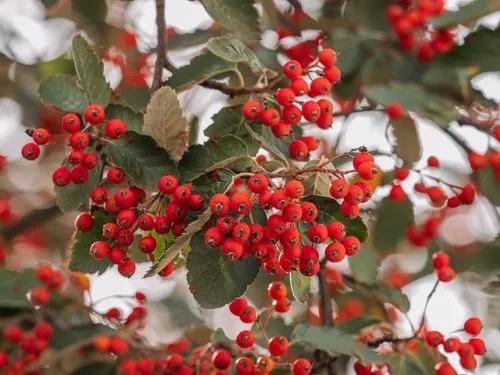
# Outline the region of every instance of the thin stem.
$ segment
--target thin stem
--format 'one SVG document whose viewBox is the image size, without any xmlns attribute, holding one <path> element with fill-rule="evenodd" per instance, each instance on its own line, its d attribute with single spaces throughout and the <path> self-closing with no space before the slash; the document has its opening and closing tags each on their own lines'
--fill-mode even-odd
<svg viewBox="0 0 500 375">
<path fill-rule="evenodd" d="M 417 331 L 415 331 L 414 335 L 417 335 L 418 333 L 423 327 L 425 323 L 425 317 L 427 309 L 429 305 L 430 301 L 432 297 L 435 293 L 439 284 L 439 280 L 436 280 L 436 281 L 431 291 L 427 297 L 424 307 L 421 320 L 418 328 Z"/>
<path fill-rule="evenodd" d="M 161 87 L 162 81 L 162 74 L 163 68 L 165 64 L 166 58 L 166 50 L 165 21 L 165 0 L 156 0 L 156 16 L 157 38 L 156 60 L 154 69 L 153 80 L 151 88 L 151 92 L 154 93 L 157 89 Z"/>
<path fill-rule="evenodd" d="M 335 324 L 333 316 L 333 308 L 331 298 L 328 292 L 328 287 L 327 278 L 325 272 L 325 266 L 326 262 L 322 261 L 320 266 L 320 270 L 318 275 L 319 289 L 319 293 L 321 310 L 322 326 L 333 327 Z"/>
</svg>

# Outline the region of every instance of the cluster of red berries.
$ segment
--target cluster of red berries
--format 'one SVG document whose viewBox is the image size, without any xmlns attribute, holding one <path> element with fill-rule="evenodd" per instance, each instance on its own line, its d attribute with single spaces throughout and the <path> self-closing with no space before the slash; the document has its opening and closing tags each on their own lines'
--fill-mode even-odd
<svg viewBox="0 0 500 375">
<path fill-rule="evenodd" d="M 467 370 L 474 370 L 477 366 L 477 361 L 475 356 L 483 356 L 486 352 L 486 346 L 484 341 L 477 337 L 480 333 L 483 327 L 482 321 L 478 317 L 473 317 L 466 320 L 464 324 L 463 330 L 472 337 L 467 342 L 463 341 L 456 337 L 444 338 L 443 334 L 438 331 L 428 331 L 425 335 L 425 340 L 428 345 L 434 347 L 442 346 L 442 347 L 446 353 L 457 353 L 460 359 L 460 363 L 463 368 Z M 435 369 L 437 375 L 457 375 L 456 370 L 446 361 L 442 361 L 436 365 Z"/>
<path fill-rule="evenodd" d="M 283 188 L 272 187 L 270 180 L 263 174 L 257 173 L 248 177 L 245 184 L 240 185 L 240 190 L 226 194 L 216 194 L 210 198 L 209 207 L 216 218 L 215 225 L 207 229 L 204 234 L 204 240 L 207 247 L 218 248 L 226 259 L 235 260 L 251 255 L 259 259 L 265 271 L 270 275 L 281 277 L 295 269 L 307 276 L 314 276 L 319 270 L 319 251 L 313 246 L 326 243 L 329 239 L 333 241 L 325 250 L 325 257 L 332 262 L 339 262 L 347 255 L 356 255 L 360 248 L 360 242 L 355 236 L 346 236 L 346 228 L 342 222 L 320 223 L 315 221 L 318 217 L 318 209 L 314 203 L 299 199 L 304 196 L 304 186 L 299 180 L 293 179 L 286 182 Z M 343 182 L 346 193 L 343 197 L 350 202 L 348 207 L 355 207 L 365 199 L 365 192 L 357 185 L 349 188 L 345 180 L 338 180 Z M 273 211 L 266 219 L 265 225 L 253 222 L 251 213 L 254 203 L 263 211 Z M 305 232 L 305 236 L 312 244 L 302 244 L 305 239 L 301 235 L 301 230 Z M 300 222 L 305 223 L 309 227 L 304 230 Z M 350 189 L 354 189 L 348 197 L 346 192 Z M 356 216 L 347 213 L 346 217 Z"/>
<path fill-rule="evenodd" d="M 469 163 L 473 171 L 479 171 L 489 167 L 493 170 L 496 180 L 500 182 L 500 151 L 491 151 L 486 154 L 471 153 L 468 155 Z M 500 126 L 495 127 L 500 129 Z"/>
<path fill-rule="evenodd" d="M 300 126 L 303 118 L 306 123 L 315 123 L 320 129 L 328 129 L 333 124 L 333 104 L 330 99 L 322 98 L 316 101 L 311 99 L 320 96 L 331 95 L 332 85 L 340 81 L 341 71 L 335 66 L 336 60 L 336 53 L 331 49 L 323 49 L 319 54 L 318 59 L 312 62 L 310 66 L 303 68 L 299 62 L 294 60 L 288 61 L 283 67 L 283 73 L 290 81 L 288 88 L 281 88 L 277 90 L 272 101 L 267 97 L 263 98 L 263 103 L 256 99 L 249 99 L 242 108 L 242 114 L 248 121 L 259 121 L 262 125 L 270 127 L 274 135 L 279 138 L 289 137 L 293 130 L 293 126 Z M 317 149 L 318 143 L 314 137 L 307 136 L 291 142 L 289 146 L 289 154 L 292 159 L 302 161 L 307 160 L 310 152 Z M 308 82 L 304 77 L 315 73 L 317 77 Z M 300 100 L 303 96 L 308 96 L 309 100 Z"/>
<path fill-rule="evenodd" d="M 103 240 L 96 241 L 90 246 L 89 253 L 96 260 L 108 259 L 112 264 L 117 265 L 119 273 L 127 278 L 135 274 L 136 266 L 135 261 L 128 256 L 128 251 L 135 240 L 135 234 L 142 235 L 137 244 L 140 251 L 147 255 L 151 261 L 155 261 L 153 253 L 157 246 L 157 242 L 152 232 L 161 236 L 170 232 L 176 237 L 180 236 L 186 227 L 188 211 L 200 211 L 203 207 L 203 200 L 201 195 L 192 193 L 190 185 L 180 185 L 176 177 L 169 175 L 165 175 L 158 180 L 157 185 L 159 192 L 146 199 L 145 191 L 136 187 L 121 188 L 116 191 L 113 196 L 108 198 L 108 192 L 104 187 L 98 186 L 93 189 L 90 196 L 95 205 L 104 205 L 104 210 L 112 216 L 112 221 L 105 223 L 102 227 L 102 234 Z M 82 213 L 77 218 L 75 224 L 77 229 L 85 232 L 91 230 L 93 226 L 92 216 L 88 213 Z M 175 265 L 171 262 L 158 275 L 166 277 L 172 273 Z"/>
<path fill-rule="evenodd" d="M 42 354 L 49 348 L 49 340 L 53 332 L 53 328 L 51 324 L 43 320 L 35 323 L 31 330 L 24 330 L 17 325 L 8 325 L 2 328 L 3 341 L 5 344 L 0 352 L 0 372 L 7 375 L 24 374 L 35 375 L 41 373 L 38 371 L 27 371 L 26 367 L 38 360 Z"/>
<path fill-rule="evenodd" d="M 63 116 L 61 122 L 62 127 L 66 132 L 70 134 L 69 143 L 71 149 L 66 158 L 63 165 L 55 170 L 52 175 L 53 183 L 57 186 L 62 187 L 67 185 L 71 182 L 78 184 L 83 184 L 89 180 L 89 171 L 97 167 L 99 161 L 98 156 L 95 152 L 96 147 L 95 143 L 100 139 L 105 136 L 111 139 L 118 139 L 124 136 L 127 130 L 125 125 L 120 119 L 108 119 L 105 123 L 104 129 L 98 126 L 105 121 L 105 112 L 104 107 L 98 104 L 91 104 L 83 111 L 83 124 L 81 117 L 74 113 L 68 113 Z M 40 155 L 40 150 L 39 145 L 47 144 L 50 138 L 50 133 L 44 128 L 26 131 L 32 137 L 34 141 L 23 146 L 22 151 L 23 157 L 29 160 L 35 160 Z M 123 179 L 124 174 L 110 169 L 108 172 L 108 181 Z M 89 146 L 94 148 L 88 151 Z"/>
<path fill-rule="evenodd" d="M 448 53 L 453 47 L 454 43 L 452 31 L 447 29 L 435 29 L 429 25 L 429 19 L 445 12 L 444 5 L 444 0 L 405 0 L 398 2 L 401 4 L 393 4 L 388 7 L 386 11 L 386 18 L 391 24 L 398 39 L 401 50 L 408 52 L 415 51 L 418 59 L 423 62 L 430 62 L 438 55 Z"/>
<path fill-rule="evenodd" d="M 438 278 L 442 282 L 450 282 L 456 277 L 456 273 L 454 269 L 449 265 L 450 260 L 449 256 L 445 253 L 441 251 L 438 251 L 433 254 L 432 260 L 433 266 Z"/>
</svg>

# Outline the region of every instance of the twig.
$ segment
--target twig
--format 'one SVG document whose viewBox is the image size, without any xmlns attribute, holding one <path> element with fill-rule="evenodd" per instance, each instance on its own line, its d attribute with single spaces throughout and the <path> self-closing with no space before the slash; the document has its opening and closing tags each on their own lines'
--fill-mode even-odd
<svg viewBox="0 0 500 375">
<path fill-rule="evenodd" d="M 436 281 L 431 291 L 427 297 L 424 307 L 421 320 L 418 328 L 416 332 L 415 333 L 416 336 L 418 333 L 423 327 L 425 323 L 425 317 L 427 309 L 429 305 L 430 301 L 432 297 L 436 291 L 439 284 L 439 280 L 436 280 Z"/>
<path fill-rule="evenodd" d="M 161 87 L 162 83 L 162 73 L 166 58 L 166 49 L 165 26 L 165 0 L 156 0 L 156 16 L 157 38 L 156 60 L 154 70 L 153 80 L 151 88 L 151 92 L 154 93 L 157 89 Z"/>
<path fill-rule="evenodd" d="M 0 232 L 0 237 L 3 237 L 7 241 L 9 241 L 33 226 L 46 222 L 59 215 L 62 213 L 56 203 L 52 203 L 50 206 L 43 208 L 38 208 L 31 211 L 12 223 L 4 227 Z"/>
<path fill-rule="evenodd" d="M 468 154 L 473 153 L 473 151 L 469 146 L 462 138 L 455 134 L 449 129 L 443 129 L 443 131 L 459 145 L 462 149 L 468 153 Z"/>
<path fill-rule="evenodd" d="M 320 266 L 320 270 L 318 275 L 319 287 L 319 291 L 321 311 L 322 325 L 329 327 L 333 327 L 335 324 L 333 317 L 333 308 L 331 298 L 328 292 L 327 278 L 325 274 L 325 266 L 326 262 L 322 261 Z"/>
<path fill-rule="evenodd" d="M 232 87 L 222 82 L 217 81 L 213 80 L 207 80 L 200 83 L 199 85 L 206 88 L 217 90 L 231 97 L 254 94 L 263 93 L 271 93 L 274 85 L 281 80 L 282 76 L 278 76 L 270 81 L 267 86 L 259 87 Z"/>
</svg>

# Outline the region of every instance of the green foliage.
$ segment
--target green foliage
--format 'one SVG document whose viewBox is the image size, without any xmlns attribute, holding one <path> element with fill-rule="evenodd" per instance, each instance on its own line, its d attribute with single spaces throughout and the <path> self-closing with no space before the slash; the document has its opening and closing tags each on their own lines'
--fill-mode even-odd
<svg viewBox="0 0 500 375">
<path fill-rule="evenodd" d="M 388 198 L 384 198 L 377 209 L 376 220 L 373 233 L 374 239 L 374 245 L 377 250 L 384 251 L 392 249 L 405 237 L 407 226 L 413 222 L 413 212 L 411 202 L 407 199 L 403 202 L 396 202 Z"/>
<path fill-rule="evenodd" d="M 89 250 L 93 242 L 103 240 L 102 233 L 102 226 L 110 220 L 110 216 L 102 209 L 97 209 L 92 212 L 93 224 L 92 229 L 87 232 L 77 231 L 75 234 L 69 249 L 69 263 L 68 268 L 73 271 L 77 271 L 85 273 L 93 273 L 97 272 L 100 274 L 104 272 L 110 265 L 109 261 L 105 259 L 100 261 L 94 259 L 89 255 Z"/>
<path fill-rule="evenodd" d="M 125 105 L 125 104 L 114 103 L 107 106 L 106 111 L 106 117 L 109 119 L 119 119 L 123 121 L 129 131 L 133 131 L 138 133 L 142 133 L 143 119 L 143 115 L 140 113 Z"/>
<path fill-rule="evenodd" d="M 108 83 L 105 81 L 103 73 L 103 65 L 96 53 L 84 37 L 80 35 L 76 35 L 73 39 L 72 48 L 73 58 L 79 81 L 87 96 L 88 100 L 92 103 L 98 103 L 106 107 L 109 102 L 111 95 L 111 89 Z"/>
<path fill-rule="evenodd" d="M 266 347 L 267 343 L 264 337 L 263 339 L 261 332 L 259 328 L 259 324 L 266 327 L 265 331 L 268 337 L 279 336 L 284 336 L 291 342 L 294 328 L 293 325 L 286 324 L 283 318 L 279 316 L 269 316 L 267 312 L 263 312 L 257 317 L 257 321 L 253 324 L 251 329 L 255 335 L 257 344 Z"/>
<path fill-rule="evenodd" d="M 7 271 L 3 266 L 0 270 L 0 308 L 1 310 L 0 315 L 4 315 L 3 313 L 7 311 L 22 310 L 32 307 L 26 296 L 28 291 L 39 284 L 32 270 L 26 270 L 16 273 Z"/>
<path fill-rule="evenodd" d="M 164 149 L 160 148 L 154 140 L 148 136 L 129 131 L 124 138 L 109 143 L 107 147 L 107 151 L 114 164 L 124 170 L 132 183 L 140 187 L 145 188 L 154 189 L 159 178 L 164 175 L 170 174 L 177 175 L 177 170 L 176 166 Z"/>
<path fill-rule="evenodd" d="M 248 41 L 253 41 L 258 40 L 260 27 L 258 14 L 253 0 L 201 0 L 202 3 L 210 16 L 228 30 L 234 33 L 243 40 Z"/>
<path fill-rule="evenodd" d="M 309 291 L 311 284 L 311 278 L 303 275 L 298 271 L 292 271 L 289 276 L 289 281 L 290 291 L 293 299 L 302 303 L 306 303 L 309 298 Z"/>
<path fill-rule="evenodd" d="M 402 159 L 405 164 L 410 166 L 420 159 L 421 153 L 420 141 L 415 123 L 413 119 L 409 117 L 404 117 L 392 121 L 393 134 L 395 138 L 394 152 Z"/>
<path fill-rule="evenodd" d="M 286 156 L 276 145 L 273 141 L 272 137 L 266 137 L 257 133 L 257 132 L 253 130 L 249 124 L 245 124 L 246 128 L 250 135 L 258 145 L 269 152 L 274 157 L 288 165 L 288 161 Z"/>
<path fill-rule="evenodd" d="M 84 183 L 79 185 L 72 183 L 62 187 L 54 186 L 54 192 L 57 204 L 62 211 L 71 211 L 79 208 L 88 202 L 90 191 L 97 185 L 99 178 L 98 170 L 100 165 L 89 171 L 89 179 Z"/>
<path fill-rule="evenodd" d="M 452 12 L 447 12 L 435 18 L 431 21 L 431 24 L 438 28 L 446 28 L 454 26 L 458 24 L 466 24 L 472 23 L 483 17 L 500 10 L 500 0 L 475 0 L 459 8 L 459 10 Z"/>
<path fill-rule="evenodd" d="M 105 1 L 97 0 L 72 0 L 72 9 L 77 12 L 87 20 L 94 23 L 99 23 L 104 21 L 107 14 L 107 6 Z"/>
<path fill-rule="evenodd" d="M 89 103 L 89 102 L 84 92 L 77 85 L 73 78 L 67 76 L 58 75 L 54 76 L 46 76 L 42 81 L 39 88 L 39 95 L 45 104 L 54 106 L 63 111 L 82 113 L 85 108 Z"/>
<path fill-rule="evenodd" d="M 241 296 L 255 279 L 259 271 L 260 265 L 256 259 L 249 259 L 232 261 L 228 261 L 224 259 L 220 251 L 207 248 L 203 242 L 203 232 L 198 232 L 193 238 L 191 242 L 191 250 L 188 255 L 186 267 L 188 271 L 187 278 L 190 289 L 194 297 L 201 307 L 206 308 L 215 308 L 223 306 L 235 298 Z"/>
<path fill-rule="evenodd" d="M 498 186 L 498 180 L 495 175 L 493 168 L 488 167 L 476 172 L 475 171 L 479 184 L 480 192 L 487 198 L 496 206 L 500 205 L 500 190 Z"/>
<path fill-rule="evenodd" d="M 382 361 L 381 357 L 376 353 L 373 350 L 359 346 L 355 339 L 347 334 L 335 328 L 309 326 L 304 324 L 300 324 L 295 327 L 293 334 L 295 340 L 299 343 L 305 345 L 310 345 L 314 347 L 328 352 L 331 354 L 346 354 L 354 356 L 358 358 L 364 363 L 381 363 Z"/>
<path fill-rule="evenodd" d="M 207 49 L 215 55 L 227 61 L 238 63 L 247 63 L 253 70 L 258 71 L 263 69 L 264 67 L 259 60 L 256 54 L 242 42 L 240 40 L 230 36 L 223 36 L 211 39 L 207 45 Z"/>
<path fill-rule="evenodd" d="M 436 356 L 437 352 L 433 350 L 428 346 L 422 343 L 418 343 L 416 351 L 408 350 L 398 353 L 390 353 L 385 359 L 391 374 L 398 375 L 405 375 L 409 374 L 414 375 L 434 375 L 435 373 L 434 366 L 436 362 L 434 359 Z"/>
<path fill-rule="evenodd" d="M 376 283 L 378 272 L 379 262 L 377 258 L 377 254 L 374 250 L 372 244 L 368 240 L 363 246 L 361 251 L 355 256 L 348 257 L 349 264 L 352 274 L 356 280 L 371 285 Z"/>
</svg>

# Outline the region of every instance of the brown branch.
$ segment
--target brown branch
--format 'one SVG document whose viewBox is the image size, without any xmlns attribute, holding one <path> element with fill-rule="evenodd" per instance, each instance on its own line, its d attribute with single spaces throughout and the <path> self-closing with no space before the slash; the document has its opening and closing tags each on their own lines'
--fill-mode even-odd
<svg viewBox="0 0 500 375">
<path fill-rule="evenodd" d="M 325 274 L 325 261 L 321 261 L 320 270 L 318 276 L 319 287 L 319 291 L 321 311 L 322 326 L 333 327 L 335 324 L 333 316 L 333 308 L 331 298 L 328 292 L 328 287 L 327 278 Z"/>
<path fill-rule="evenodd" d="M 281 80 L 282 76 L 278 76 L 270 81 L 268 85 L 263 87 L 232 87 L 222 82 L 217 81 L 213 80 L 207 80 L 200 83 L 199 85 L 203 87 L 216 90 L 221 92 L 231 97 L 254 94 L 263 93 L 273 93 L 272 87 Z"/>
<path fill-rule="evenodd" d="M 12 223 L 4 227 L 0 232 L 0 236 L 7 241 L 11 240 L 28 229 L 39 224 L 46 222 L 59 215 L 62 213 L 57 205 L 54 203 L 49 206 L 44 208 L 38 208 L 31 211 Z"/>
<path fill-rule="evenodd" d="M 165 0 L 156 0 L 156 16 L 157 38 L 156 60 L 154 70 L 153 80 L 151 88 L 151 92 L 154 93 L 157 89 L 161 87 L 162 83 L 162 73 L 166 58 L 166 51 L 165 22 Z"/>
</svg>

